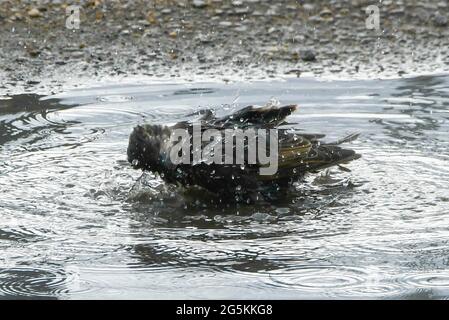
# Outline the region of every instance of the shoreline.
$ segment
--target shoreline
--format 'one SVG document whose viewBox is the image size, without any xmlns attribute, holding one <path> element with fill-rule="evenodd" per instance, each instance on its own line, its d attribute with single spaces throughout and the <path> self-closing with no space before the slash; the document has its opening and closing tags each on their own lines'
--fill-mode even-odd
<svg viewBox="0 0 449 320">
<path fill-rule="evenodd" d="M 27 92 L 55 93 L 88 83 L 127 78 L 164 79 L 182 80 L 206 78 L 221 81 L 248 81 L 289 77 L 311 77 L 319 79 L 360 79 L 397 78 L 438 73 L 443 74 L 449 72 L 449 28 L 447 23 L 449 8 L 448 1 L 433 1 L 429 4 L 419 4 L 417 0 L 406 3 L 385 0 L 380 7 L 380 31 L 370 30 L 366 27 L 366 8 L 371 2 L 363 0 L 353 0 L 347 3 L 331 3 L 321 0 L 309 3 L 286 0 L 273 4 L 266 0 L 232 1 L 182 1 L 84 1 L 82 6 L 80 1 L 29 1 L 7 0 L 0 4 L 0 35 L 3 40 L 0 50 L 0 94 Z M 65 27 L 67 17 L 65 10 L 68 4 L 80 5 L 80 30 L 70 30 Z"/>
</svg>

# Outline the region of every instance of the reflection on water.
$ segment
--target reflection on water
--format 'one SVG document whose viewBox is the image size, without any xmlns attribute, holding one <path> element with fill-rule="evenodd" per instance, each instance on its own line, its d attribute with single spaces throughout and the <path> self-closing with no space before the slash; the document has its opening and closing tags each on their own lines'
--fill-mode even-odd
<svg viewBox="0 0 449 320">
<path fill-rule="evenodd" d="M 285 81 L 226 84 L 201 83 L 197 84 L 120 85 L 78 90 L 51 97 L 24 95 L 0 98 L 0 298 L 365 298 L 440 298 L 449 296 L 449 196 L 447 183 L 449 176 L 449 76 L 423 76 L 411 79 L 373 81 L 327 82 L 299 79 Z M 284 103 L 300 103 L 300 110 L 292 116 L 305 131 L 326 133 L 331 140 L 352 132 L 362 132 L 361 138 L 351 145 L 363 158 L 350 164 L 350 173 L 336 169 L 306 178 L 292 187 L 286 197 L 276 202 L 253 205 L 222 204 L 200 190 L 182 190 L 164 184 L 152 174 L 133 171 L 125 160 L 128 136 L 135 124 L 145 122 L 169 123 L 194 117 L 197 110 L 213 108 L 221 115 L 250 104 L 263 104 L 273 97 Z"/>
</svg>

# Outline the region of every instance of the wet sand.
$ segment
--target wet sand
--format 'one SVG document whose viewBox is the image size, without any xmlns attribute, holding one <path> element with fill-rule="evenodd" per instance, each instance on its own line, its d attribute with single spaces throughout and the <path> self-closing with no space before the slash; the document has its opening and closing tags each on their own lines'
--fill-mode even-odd
<svg viewBox="0 0 449 320">
<path fill-rule="evenodd" d="M 380 30 L 368 29 L 366 8 L 373 1 L 301 1 L 285 0 L 276 2 L 263 0 L 233 1 L 200 0 L 188 1 L 24 1 L 10 0 L 0 2 L 0 94 L 22 91 L 58 92 L 69 84 L 77 84 L 116 77 L 178 78 L 191 79 L 202 76 L 225 81 L 236 79 L 244 80 L 273 78 L 288 75 L 301 77 L 309 75 L 324 77 L 331 75 L 354 78 L 380 78 L 449 71 L 449 1 L 383 1 L 379 5 Z M 68 4 L 80 4 L 80 29 L 66 29 L 66 8 Z"/>
</svg>

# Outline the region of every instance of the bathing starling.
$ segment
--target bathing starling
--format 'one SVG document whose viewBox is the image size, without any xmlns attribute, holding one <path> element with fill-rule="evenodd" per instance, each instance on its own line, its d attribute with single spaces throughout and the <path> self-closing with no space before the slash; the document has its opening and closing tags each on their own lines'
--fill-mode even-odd
<svg viewBox="0 0 449 320">
<path fill-rule="evenodd" d="M 322 169 L 347 163 L 361 157 L 355 151 L 341 148 L 340 144 L 354 140 L 359 135 L 353 134 L 334 142 L 322 142 L 323 134 L 305 134 L 299 129 L 289 127 L 286 118 L 298 107 L 294 105 L 281 106 L 268 105 L 263 107 L 249 106 L 223 117 L 217 117 L 214 112 L 207 110 L 194 122 L 184 121 L 170 126 L 155 124 L 138 125 L 130 135 L 127 153 L 129 161 L 133 167 L 159 174 L 164 181 L 186 187 L 195 186 L 203 188 L 223 198 L 230 197 L 238 201 L 254 202 L 259 199 L 266 200 L 276 199 L 278 195 L 284 193 L 292 182 L 297 181 L 307 173 L 315 173 Z M 181 130 L 187 133 L 184 137 L 173 138 L 173 133 Z M 242 132 L 246 133 L 240 140 L 235 137 Z M 267 142 L 274 143 L 274 148 L 267 147 Z M 265 146 L 261 155 L 258 149 Z M 276 163 L 269 163 L 267 159 Z"/>
</svg>

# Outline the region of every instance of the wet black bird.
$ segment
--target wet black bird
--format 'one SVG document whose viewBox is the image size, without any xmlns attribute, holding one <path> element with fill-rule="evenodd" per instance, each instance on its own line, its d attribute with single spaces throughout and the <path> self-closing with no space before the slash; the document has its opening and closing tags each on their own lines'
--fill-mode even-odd
<svg viewBox="0 0 449 320">
<path fill-rule="evenodd" d="M 234 151 L 232 164 L 214 163 L 210 161 L 202 161 L 195 163 L 177 163 L 171 160 L 170 153 L 178 141 L 172 141 L 170 137 L 175 129 L 184 129 L 192 136 L 195 132 L 193 126 L 194 122 L 180 122 L 172 126 L 146 124 L 135 127 L 130 136 L 127 153 L 129 162 L 136 168 L 150 171 L 159 174 L 166 182 L 185 186 L 199 186 L 224 198 L 230 197 L 239 201 L 251 202 L 260 199 L 269 200 L 274 199 L 285 191 L 292 182 L 297 181 L 307 173 L 315 173 L 322 169 L 347 163 L 361 157 L 355 151 L 341 148 L 340 144 L 354 140 L 359 135 L 353 134 L 334 142 L 324 142 L 320 140 L 325 136 L 321 134 L 305 134 L 301 130 L 293 128 L 286 128 L 286 119 L 298 106 L 292 105 L 280 107 L 268 105 L 264 107 L 249 106 L 224 117 L 218 117 L 210 110 L 205 111 L 197 121 L 201 126 L 201 133 L 208 129 L 214 129 L 222 135 L 223 139 L 217 139 L 216 143 L 221 143 L 223 152 L 225 149 L 226 137 L 224 133 L 226 129 L 256 129 L 256 139 L 260 139 L 258 129 L 277 129 L 277 171 L 273 174 L 265 175 L 261 174 L 260 169 L 268 165 L 259 161 L 250 161 L 247 153 L 250 143 L 250 138 L 244 140 L 245 156 L 242 163 L 236 163 L 236 156 Z M 193 159 L 192 139 L 189 139 L 189 159 Z M 202 142 L 201 148 L 206 146 L 210 141 Z M 237 149 L 234 144 L 233 150 Z"/>
</svg>

